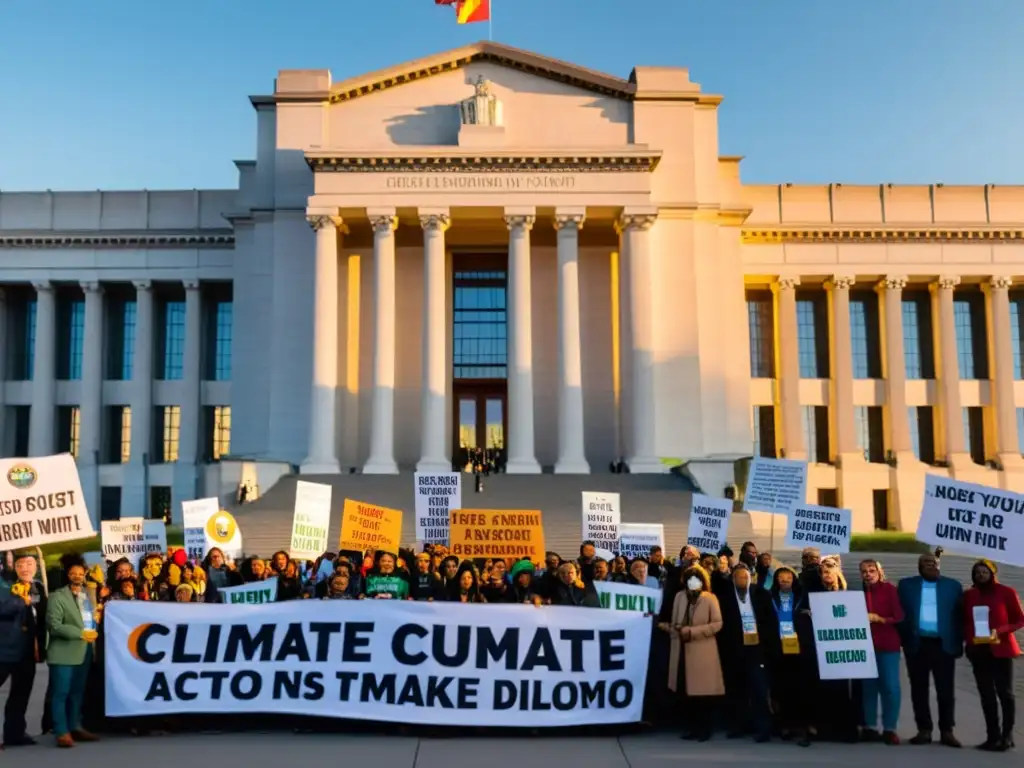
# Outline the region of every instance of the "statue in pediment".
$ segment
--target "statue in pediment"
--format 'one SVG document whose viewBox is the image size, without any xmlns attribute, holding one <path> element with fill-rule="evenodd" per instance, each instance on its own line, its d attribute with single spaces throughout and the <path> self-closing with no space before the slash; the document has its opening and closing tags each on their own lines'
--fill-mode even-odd
<svg viewBox="0 0 1024 768">
<path fill-rule="evenodd" d="M 462 125 L 477 125 L 499 127 L 503 125 L 503 117 L 502 102 L 491 93 L 491 82 L 481 75 L 474 84 L 475 94 L 471 97 L 464 100 L 459 104 Z"/>
</svg>

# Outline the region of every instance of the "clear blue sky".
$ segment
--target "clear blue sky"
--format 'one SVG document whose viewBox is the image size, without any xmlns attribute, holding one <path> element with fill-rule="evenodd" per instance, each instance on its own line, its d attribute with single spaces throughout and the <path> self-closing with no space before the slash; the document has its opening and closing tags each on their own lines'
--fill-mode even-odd
<svg viewBox="0 0 1024 768">
<path fill-rule="evenodd" d="M 1024 183 L 1024 0 L 493 0 L 495 40 L 625 77 L 636 64 L 687 66 L 703 88 L 726 97 L 719 113 L 721 153 L 745 155 L 742 175 L 746 182 L 875 182 Z M 336 80 L 486 38 L 487 24 L 456 26 L 452 11 L 419 0 L 0 0 L 0 190 L 234 187 L 237 178 L 231 161 L 254 156 L 255 118 L 247 96 L 269 92 L 280 68 L 330 68 Z"/>
</svg>

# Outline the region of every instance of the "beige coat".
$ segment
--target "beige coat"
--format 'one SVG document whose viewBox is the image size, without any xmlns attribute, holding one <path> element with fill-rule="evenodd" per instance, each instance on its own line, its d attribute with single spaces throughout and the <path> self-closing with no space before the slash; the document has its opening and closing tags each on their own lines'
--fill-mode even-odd
<svg viewBox="0 0 1024 768">
<path fill-rule="evenodd" d="M 668 687 L 675 692 L 677 684 L 679 656 L 682 649 L 685 659 L 686 694 L 690 696 L 724 696 L 725 688 L 715 635 L 722 629 L 722 619 L 718 599 L 708 591 L 703 592 L 693 606 L 689 608 L 686 591 L 682 591 L 675 597 L 672 614 L 671 642 Z"/>
</svg>

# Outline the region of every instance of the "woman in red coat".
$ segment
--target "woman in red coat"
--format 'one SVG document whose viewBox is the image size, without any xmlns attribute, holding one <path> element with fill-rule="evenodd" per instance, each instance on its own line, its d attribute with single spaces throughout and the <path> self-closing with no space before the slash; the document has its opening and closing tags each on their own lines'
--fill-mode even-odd
<svg viewBox="0 0 1024 768">
<path fill-rule="evenodd" d="M 900 672 L 900 638 L 895 626 L 904 620 L 904 614 L 895 585 L 887 581 L 880 562 L 873 560 L 865 560 L 860 563 L 860 569 L 878 670 L 878 678 L 862 680 L 864 727 L 861 732 L 861 738 L 866 741 L 883 741 L 889 745 L 898 745 L 900 741 L 896 731 L 899 718 L 901 699 Z M 881 700 L 882 728 L 881 734 L 877 731 L 879 699 Z"/>
<path fill-rule="evenodd" d="M 978 748 L 987 751 L 1006 751 L 1014 746 L 1013 735 L 1015 712 L 1015 699 L 1013 689 L 1013 660 L 1022 654 L 1014 633 L 1024 627 L 1024 615 L 1017 593 L 1011 587 L 998 583 L 996 564 L 982 558 L 973 565 L 972 572 L 973 586 L 964 593 L 964 633 L 967 656 L 971 663 L 986 723 L 987 739 Z M 1000 725 L 999 709 L 1000 704 L 1002 708 L 1002 729 Z"/>
</svg>

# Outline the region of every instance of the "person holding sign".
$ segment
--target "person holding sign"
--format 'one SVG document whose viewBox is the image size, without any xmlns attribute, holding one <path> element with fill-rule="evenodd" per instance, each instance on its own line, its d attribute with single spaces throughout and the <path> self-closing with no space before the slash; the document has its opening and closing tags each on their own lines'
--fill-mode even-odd
<svg viewBox="0 0 1024 768">
<path fill-rule="evenodd" d="M 972 586 L 964 594 L 964 634 L 967 656 L 972 666 L 986 724 L 987 738 L 978 748 L 985 751 L 1002 752 L 1014 747 L 1015 705 L 1013 674 L 1013 661 L 1022 654 L 1014 633 L 1024 628 L 1024 617 L 1018 595 L 1011 587 L 998 583 L 996 564 L 989 560 L 979 559 L 972 568 Z M 999 713 L 1000 705 L 1003 714 L 1001 728 Z"/>
<path fill-rule="evenodd" d="M 898 592 L 905 619 L 899 626 L 911 689 L 911 697 L 918 733 L 909 740 L 912 745 L 931 744 L 933 725 L 929 701 L 930 678 L 934 677 L 938 706 L 940 738 L 943 745 L 955 748 L 962 746 L 954 735 L 955 689 L 954 684 L 956 659 L 963 654 L 961 615 L 962 587 L 957 580 L 941 576 L 938 556 L 927 554 L 920 556 L 918 566 L 919 576 L 902 579 L 898 585 Z"/>
<path fill-rule="evenodd" d="M 722 666 L 726 679 L 726 693 L 732 720 L 729 738 L 737 738 L 752 731 L 756 742 L 762 743 L 770 740 L 771 720 L 769 705 L 769 687 L 763 647 L 760 641 L 761 628 L 767 624 L 765 611 L 770 609 L 766 592 L 752 584 L 752 573 L 744 563 L 733 566 L 731 580 L 720 586 L 716 594 L 719 599 L 723 622 L 722 630 L 719 636 Z"/>
<path fill-rule="evenodd" d="M 89 670 L 93 660 L 93 647 L 98 638 L 97 623 L 98 613 L 90 601 L 85 589 L 86 567 L 79 556 L 65 556 L 65 571 L 69 585 L 50 594 L 46 617 L 50 640 L 48 651 L 54 728 L 57 746 L 64 748 L 74 747 L 75 743 L 96 741 L 97 737 L 81 728 L 83 703 Z"/>
<path fill-rule="evenodd" d="M 673 693 L 678 690 L 680 655 L 684 658 L 684 676 L 687 701 L 687 721 L 692 729 L 682 737 L 703 742 L 710 739 L 716 700 L 725 694 L 725 688 L 716 638 L 723 624 L 719 601 L 711 592 L 709 575 L 699 566 L 692 566 L 681 572 L 682 588 L 675 597 L 672 605 L 671 622 L 658 623 L 658 628 L 669 634 L 671 640 L 668 687 Z"/>
<path fill-rule="evenodd" d="M 879 562 L 872 560 L 864 560 L 859 564 L 871 629 L 878 674 L 876 679 L 867 678 L 862 680 L 864 722 L 865 726 L 861 733 L 862 741 L 883 741 L 889 745 L 898 745 L 900 741 L 896 731 L 899 719 L 901 697 L 900 682 L 900 640 L 896 625 L 904 620 L 904 615 L 895 585 L 885 580 L 884 570 Z M 882 705 L 882 731 L 880 736 L 876 729 L 879 697 Z"/>
</svg>

